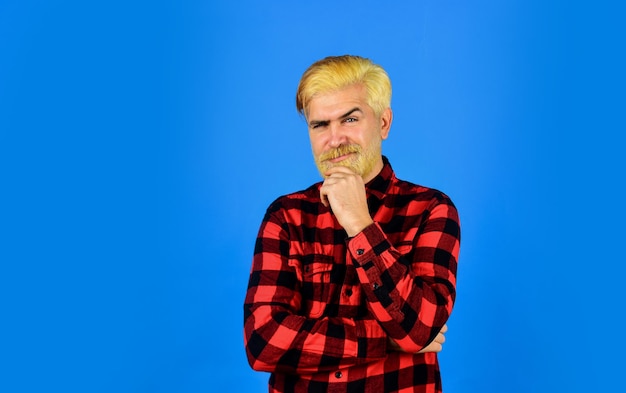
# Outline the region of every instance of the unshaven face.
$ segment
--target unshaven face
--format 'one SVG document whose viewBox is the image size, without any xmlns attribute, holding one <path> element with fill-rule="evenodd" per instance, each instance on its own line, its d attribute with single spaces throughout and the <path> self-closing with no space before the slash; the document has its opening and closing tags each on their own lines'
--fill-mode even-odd
<svg viewBox="0 0 626 393">
<path fill-rule="evenodd" d="M 344 166 L 350 168 L 358 174 L 367 182 L 375 177 L 383 167 L 382 156 L 382 140 L 387 138 L 391 122 L 392 113 L 389 108 L 377 117 L 373 110 L 367 103 L 366 88 L 358 83 L 340 90 L 316 96 L 312 98 L 307 109 L 306 114 L 312 150 L 317 168 L 324 178 L 327 171 L 334 166 Z"/>
</svg>

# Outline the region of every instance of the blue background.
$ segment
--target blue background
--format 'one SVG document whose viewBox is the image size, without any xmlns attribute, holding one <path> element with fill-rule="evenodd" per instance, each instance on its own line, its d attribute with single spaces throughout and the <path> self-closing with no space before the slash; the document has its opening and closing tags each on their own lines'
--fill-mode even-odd
<svg viewBox="0 0 626 393">
<path fill-rule="evenodd" d="M 304 188 L 320 179 L 312 161 L 305 124 L 295 111 L 294 94 L 300 75 L 315 59 L 347 53 L 369 57 L 386 68 L 392 80 L 394 119 L 390 137 L 382 147 L 400 178 L 444 190 L 460 209 L 463 230 L 457 300 L 441 361 L 445 392 L 582 392 L 619 391 L 623 383 L 623 297 L 624 181 L 625 79 L 623 9 L 610 2 L 460 1 L 110 1 L 104 2 L 3 0 L 0 9 L 0 392 L 263 392 L 268 375 L 250 370 L 243 349 L 242 308 L 255 236 L 266 207 L 276 196 Z"/>
</svg>

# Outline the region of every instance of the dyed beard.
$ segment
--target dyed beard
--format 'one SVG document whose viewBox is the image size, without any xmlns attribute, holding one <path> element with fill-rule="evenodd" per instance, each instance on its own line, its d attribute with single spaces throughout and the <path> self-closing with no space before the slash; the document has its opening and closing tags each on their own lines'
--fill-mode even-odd
<svg viewBox="0 0 626 393">
<path fill-rule="evenodd" d="M 325 173 L 331 168 L 337 166 L 343 166 L 349 168 L 359 175 L 364 178 L 371 172 L 380 158 L 381 152 L 381 144 L 379 140 L 378 143 L 372 143 L 368 149 L 362 149 L 361 146 L 355 144 L 345 145 L 341 145 L 334 149 L 315 157 L 315 162 L 319 172 L 325 178 Z M 355 155 L 338 163 L 334 163 L 327 161 L 349 153 L 355 153 Z"/>
</svg>

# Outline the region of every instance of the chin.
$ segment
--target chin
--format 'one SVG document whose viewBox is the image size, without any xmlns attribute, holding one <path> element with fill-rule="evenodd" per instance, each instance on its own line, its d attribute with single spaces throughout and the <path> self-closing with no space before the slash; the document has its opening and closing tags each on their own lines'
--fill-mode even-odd
<svg viewBox="0 0 626 393">
<path fill-rule="evenodd" d="M 345 160 L 335 163 L 323 163 L 319 165 L 318 166 L 318 167 L 323 173 L 332 168 L 337 167 L 345 167 L 352 170 L 353 171 L 358 174 L 361 174 L 360 166 L 355 162 L 351 160 Z"/>
</svg>

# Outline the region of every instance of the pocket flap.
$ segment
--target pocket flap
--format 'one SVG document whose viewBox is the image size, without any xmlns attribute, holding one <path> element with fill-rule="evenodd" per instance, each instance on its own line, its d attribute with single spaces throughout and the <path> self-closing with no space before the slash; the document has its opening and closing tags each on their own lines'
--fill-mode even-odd
<svg viewBox="0 0 626 393">
<path fill-rule="evenodd" d="M 303 267 L 303 272 L 305 276 L 308 276 L 325 272 L 330 272 L 333 268 L 334 262 L 332 257 L 327 255 L 323 255 L 313 254 L 311 262 L 304 262 Z"/>
</svg>

